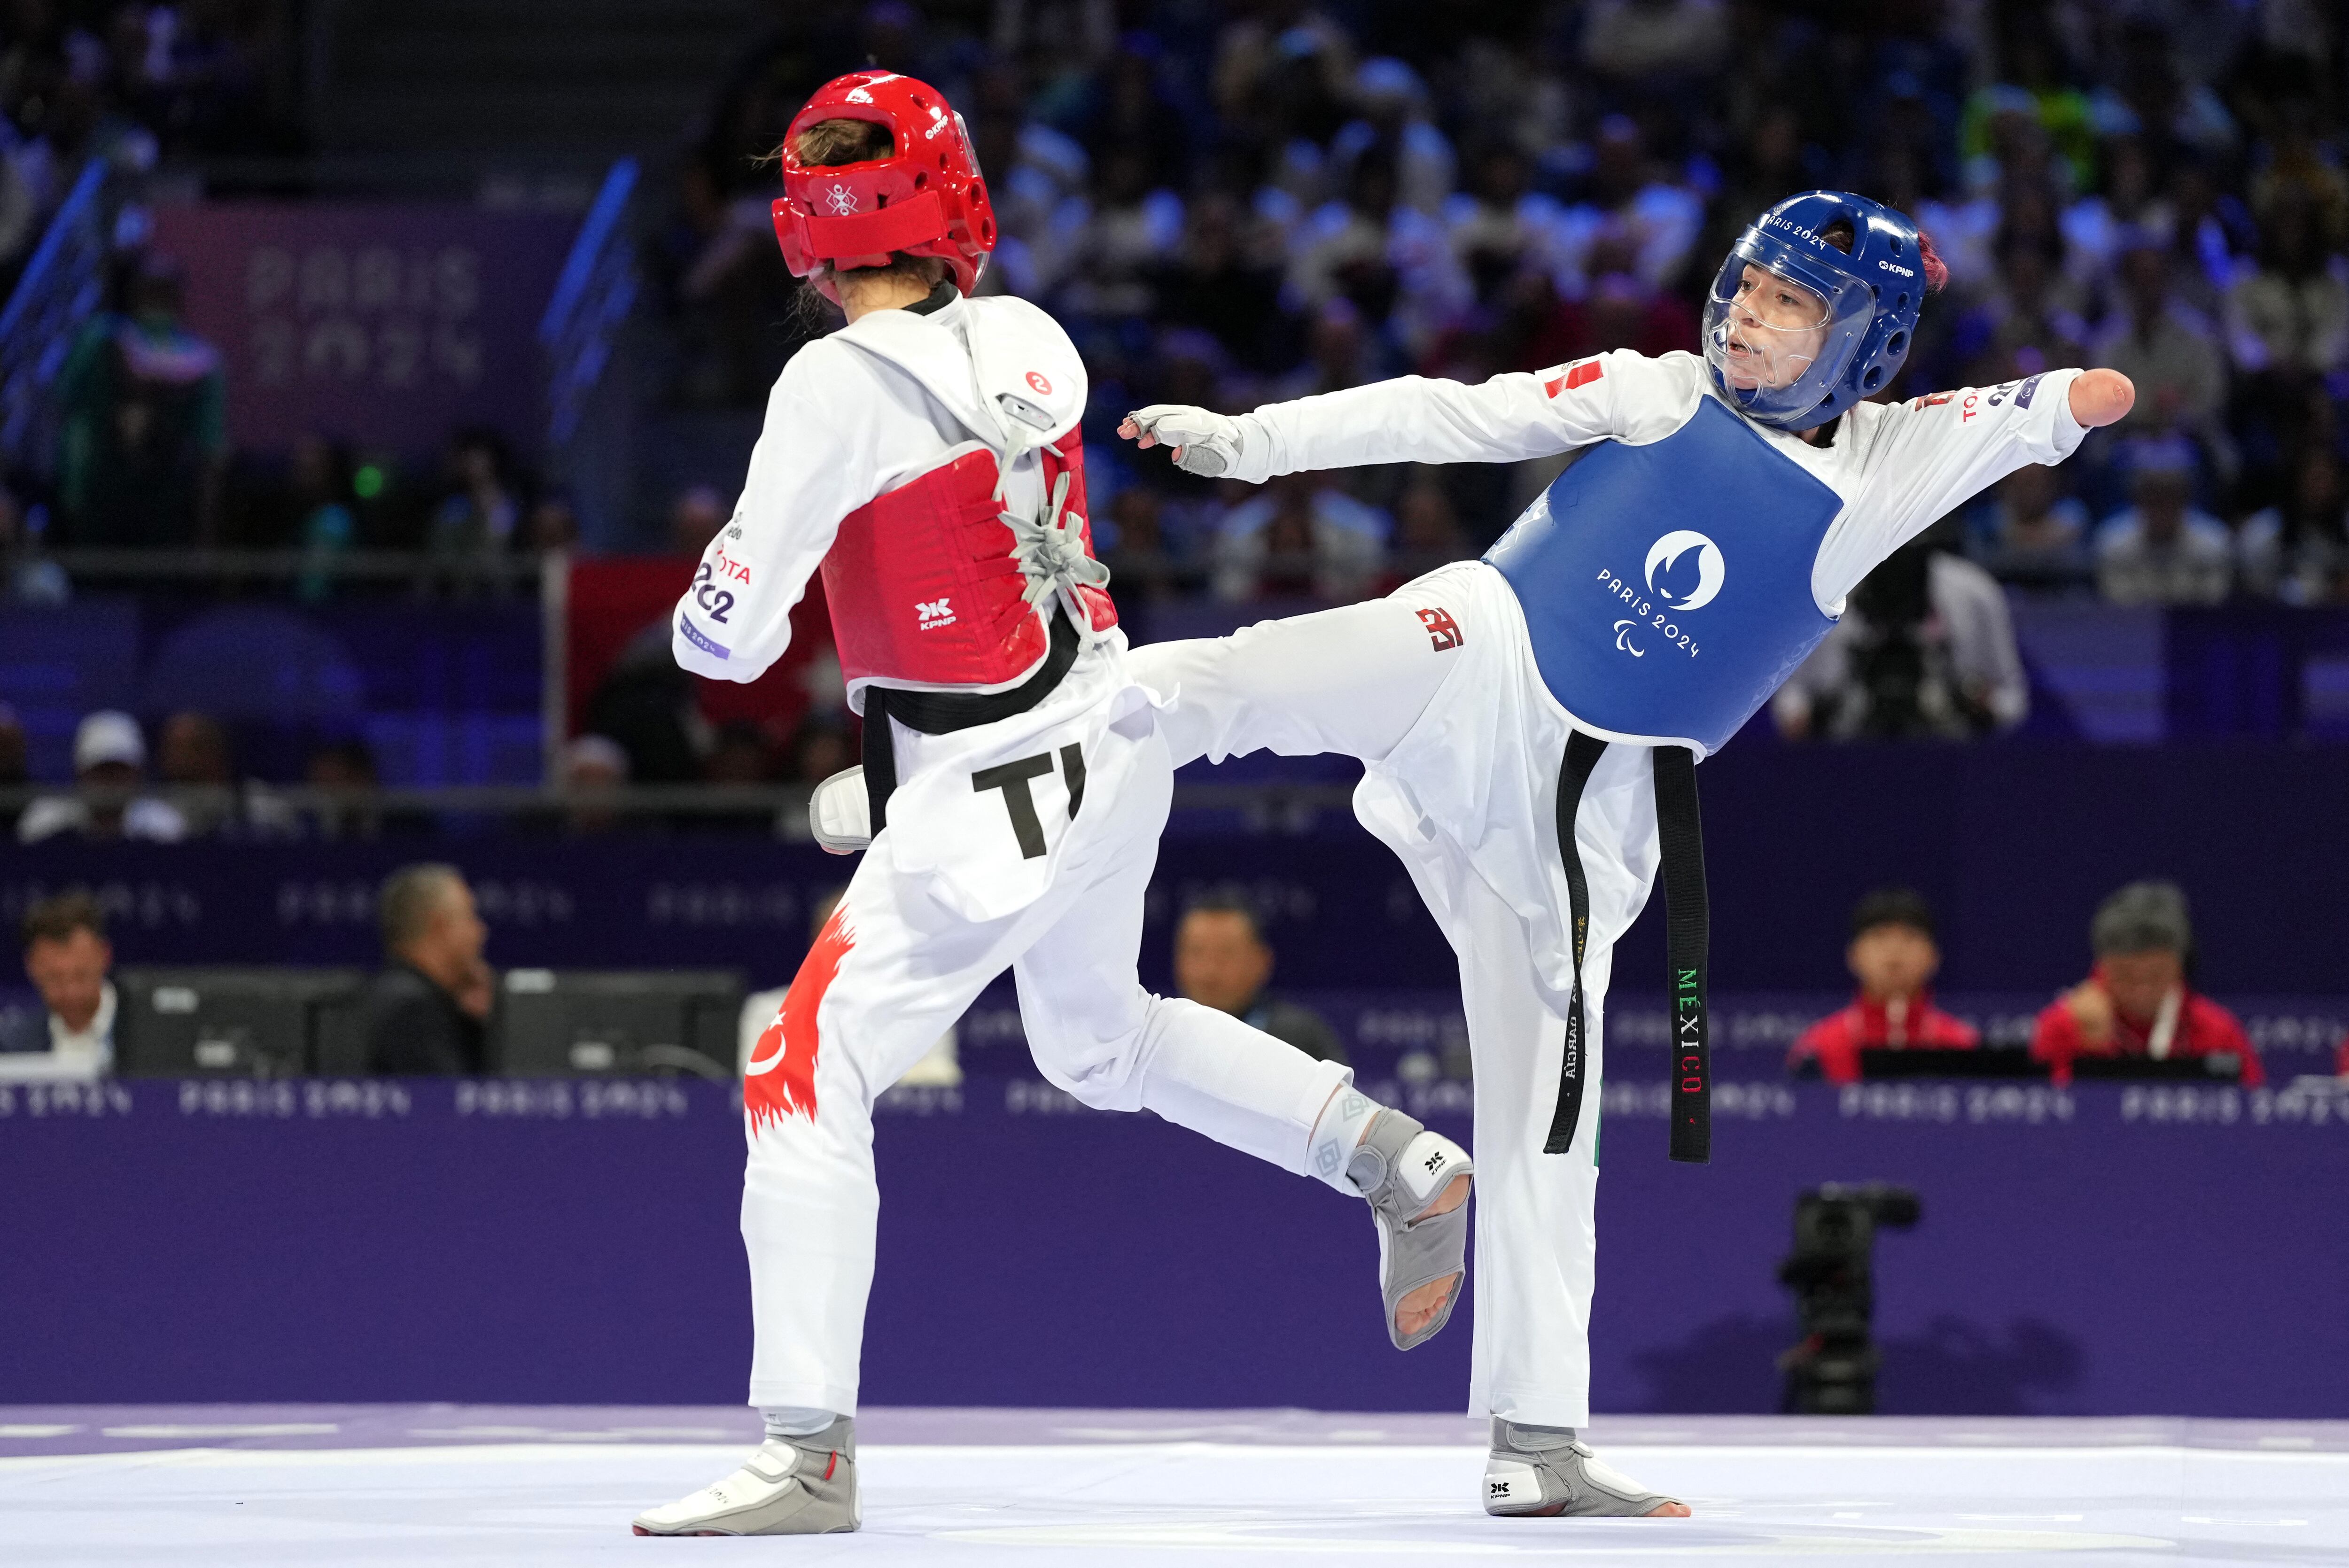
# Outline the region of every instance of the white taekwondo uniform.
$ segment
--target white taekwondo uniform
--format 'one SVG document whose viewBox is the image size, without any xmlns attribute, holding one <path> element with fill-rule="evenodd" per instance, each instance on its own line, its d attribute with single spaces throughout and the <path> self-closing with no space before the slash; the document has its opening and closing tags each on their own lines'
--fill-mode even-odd
<svg viewBox="0 0 2349 1568">
<path fill-rule="evenodd" d="M 1603 1002 L 1613 945 L 1643 908 L 1660 863 L 1650 746 L 1677 742 L 1704 755 L 1726 739 L 1841 613 L 1846 595 L 1889 553 L 1965 499 L 2019 467 L 2066 458 L 2084 436 L 2067 406 L 2072 370 L 1893 405 L 1856 405 L 1819 447 L 1738 416 L 1713 390 L 1702 358 L 1614 352 L 1538 374 L 1507 374 L 1477 387 L 1413 377 L 1265 407 L 1240 418 L 1239 480 L 1386 461 L 1516 461 L 1587 449 L 1485 561 L 1445 566 L 1375 602 L 1257 625 L 1225 638 L 1137 648 L 1131 667 L 1169 704 L 1161 719 L 1177 764 L 1266 749 L 1288 755 L 1341 752 L 1367 764 L 1355 800 L 1359 820 L 1400 855 L 1457 954 L 1472 1045 L 1479 1173 L 1472 1411 L 1559 1428 L 1587 1424 Z M 1573 973 L 1569 892 L 1555 828 L 1561 757 L 1573 730 L 1609 741 L 1581 794 L 1574 833 L 1588 885 L 1586 1094 L 1568 1152 L 1543 1152 L 1558 1090 Z M 1710 715 L 1699 724 L 1640 684 L 1666 670 L 1708 671 Z M 1738 589 L 1774 582 L 1776 631 L 1737 654 Z M 1578 557 L 1569 574 L 1525 569 L 1547 542 Z M 1619 460 L 1578 491 L 1577 472 L 1611 443 Z"/>
<path fill-rule="evenodd" d="M 1083 366 L 1061 328 L 1024 301 L 934 297 L 919 310 L 878 310 L 795 355 L 774 388 L 740 500 L 673 617 L 673 651 L 683 668 L 718 680 L 754 680 L 785 648 L 790 612 L 822 563 L 853 701 L 871 716 L 874 689 L 957 699 L 1019 689 L 1048 676 L 1046 617 L 1078 651 L 1055 687 L 1023 711 L 939 734 L 891 720 L 897 784 L 880 831 L 750 1058 L 744 1086 L 749 1150 L 742 1213 L 757 1326 L 750 1404 L 854 1414 L 878 1210 L 870 1108 L 1008 965 L 1014 972 L 1031 1053 L 1046 1078 L 1096 1109 L 1143 1109 L 1303 1174 L 1315 1117 L 1350 1076 L 1203 1006 L 1148 994 L 1135 976 L 1144 893 L 1169 801 L 1171 767 L 1152 696 L 1133 680 L 1106 594 L 1064 573 L 1037 604 L 1023 601 L 1004 512 L 1032 520 L 1052 515 L 1046 481 L 1071 475 L 1062 520 L 1081 531 L 1081 458 L 1075 429 L 1087 398 Z"/>
</svg>

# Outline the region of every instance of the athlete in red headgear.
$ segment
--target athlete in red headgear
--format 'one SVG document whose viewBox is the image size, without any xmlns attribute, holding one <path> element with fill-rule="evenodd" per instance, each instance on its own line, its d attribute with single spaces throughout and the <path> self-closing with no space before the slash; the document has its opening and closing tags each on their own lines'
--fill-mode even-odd
<svg viewBox="0 0 2349 1568">
<path fill-rule="evenodd" d="M 820 569 L 852 704 L 864 716 L 864 764 L 820 788 L 811 819 L 827 847 L 872 843 L 748 1062 L 743 1088 L 750 1150 L 742 1211 L 757 1329 L 750 1399 L 765 1415 L 768 1440 L 729 1478 L 636 1521 L 645 1534 L 796 1534 L 854 1530 L 859 1519 L 853 1418 L 877 1207 L 870 1108 L 1008 965 L 1015 973 L 1030 1047 L 1045 1078 L 1095 1109 L 1144 1109 L 1370 1201 L 1381 1233 L 1381 1283 L 1391 1336 L 1407 1349 L 1444 1326 L 1464 1278 L 1470 1163 L 1460 1147 L 1351 1089 L 1350 1075 L 1204 1006 L 1151 995 L 1135 976 L 1143 898 L 1172 793 L 1156 696 L 1128 677 L 1125 643 L 1090 542 L 1080 433 L 1088 378 L 1072 345 L 1048 315 L 1015 297 L 970 298 L 996 235 L 986 191 L 961 121 L 935 88 L 903 76 L 864 71 L 829 83 L 791 123 L 774 222 L 790 267 L 842 308 L 847 325 L 796 354 L 777 383 L 735 517 L 710 546 L 672 622 L 674 655 L 684 668 L 718 680 L 755 680 L 784 649 L 792 608 Z"/>
<path fill-rule="evenodd" d="M 963 121 L 935 89 L 911 77 L 874 71 L 842 76 L 819 91 L 796 116 L 779 155 L 786 193 L 771 204 L 777 237 L 790 270 L 838 304 L 834 271 L 889 268 L 895 257 L 941 260 L 960 294 L 971 294 L 998 237 L 991 204 Z M 876 156 L 838 162 L 839 141 L 819 139 L 812 155 L 800 150 L 803 134 L 826 122 L 861 122 L 885 129 L 888 146 Z"/>
</svg>

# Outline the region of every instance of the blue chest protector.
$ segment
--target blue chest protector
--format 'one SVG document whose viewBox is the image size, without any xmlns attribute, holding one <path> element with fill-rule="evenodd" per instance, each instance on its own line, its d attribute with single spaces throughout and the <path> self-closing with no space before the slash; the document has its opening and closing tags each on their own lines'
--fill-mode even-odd
<svg viewBox="0 0 2349 1568">
<path fill-rule="evenodd" d="M 1816 604 L 1810 582 L 1818 550 L 1843 501 L 1832 489 L 1780 454 L 1732 411 L 1708 397 L 1679 431 L 1647 446 L 1602 441 L 1568 469 L 1486 554 L 1521 601 L 1541 678 L 1563 707 L 1609 739 L 1698 742 L 1707 755 L 1727 742 L 1833 626 Z"/>
</svg>

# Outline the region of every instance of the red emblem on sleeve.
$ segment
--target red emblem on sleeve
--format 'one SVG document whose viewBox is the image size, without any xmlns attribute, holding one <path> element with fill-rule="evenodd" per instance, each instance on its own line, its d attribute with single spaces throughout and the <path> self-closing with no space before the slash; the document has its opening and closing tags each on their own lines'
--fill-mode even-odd
<svg viewBox="0 0 2349 1568">
<path fill-rule="evenodd" d="M 1545 383 L 1545 390 L 1549 397 L 1555 397 L 1565 390 L 1573 390 L 1600 379 L 1603 374 L 1603 366 L 1598 360 L 1594 359 L 1568 366 L 1562 376 L 1552 378 Z"/>
</svg>

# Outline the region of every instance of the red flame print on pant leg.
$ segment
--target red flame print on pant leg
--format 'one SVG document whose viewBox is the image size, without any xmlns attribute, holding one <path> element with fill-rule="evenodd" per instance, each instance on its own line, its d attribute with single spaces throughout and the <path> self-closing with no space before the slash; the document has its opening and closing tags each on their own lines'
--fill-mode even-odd
<svg viewBox="0 0 2349 1568">
<path fill-rule="evenodd" d="M 776 1019 L 759 1036 L 745 1070 L 744 1099 L 753 1134 L 793 1112 L 813 1121 L 816 1111 L 814 1079 L 819 1047 L 817 1012 L 847 953 L 854 944 L 854 932 L 846 923 L 844 903 L 826 921 L 789 987 Z"/>
</svg>

